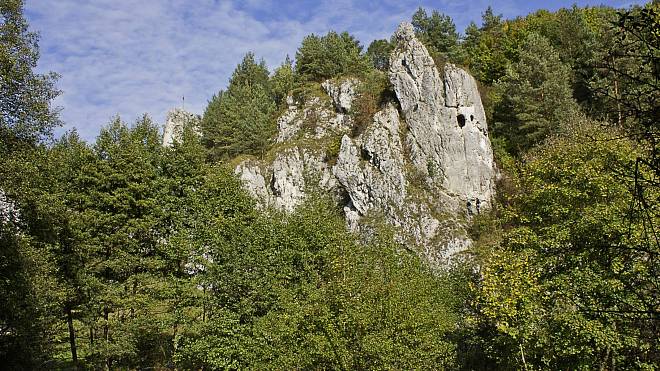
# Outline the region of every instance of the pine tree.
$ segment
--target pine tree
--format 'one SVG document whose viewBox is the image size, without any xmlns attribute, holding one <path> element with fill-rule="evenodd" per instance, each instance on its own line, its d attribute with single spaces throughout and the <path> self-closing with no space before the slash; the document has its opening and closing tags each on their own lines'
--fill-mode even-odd
<svg viewBox="0 0 660 371">
<path fill-rule="evenodd" d="M 29 31 L 27 22 L 23 16 L 23 0 L 6 0 L 0 2 L 0 154 L 19 144 L 32 144 L 51 134 L 52 128 L 60 124 L 57 110 L 51 106 L 51 102 L 60 92 L 54 87 L 58 76 L 54 73 L 42 75 L 34 72 L 39 58 L 38 43 L 38 34 Z"/>
<path fill-rule="evenodd" d="M 393 45 L 388 40 L 382 39 L 380 40 L 374 40 L 369 46 L 366 54 L 371 60 L 375 68 L 381 71 L 385 71 L 386 72 L 389 68 L 389 62 L 390 54 L 393 49 Z"/>
<path fill-rule="evenodd" d="M 288 55 L 285 60 L 274 72 L 270 79 L 271 94 L 277 106 L 281 106 L 286 103 L 285 100 L 293 88 L 295 83 L 293 63 Z"/>
<path fill-rule="evenodd" d="M 247 154 L 258 155 L 263 154 L 270 144 L 275 132 L 275 123 L 274 116 L 276 105 L 271 95 L 267 70 L 263 61 L 257 65 L 252 54 L 248 53 L 234 71 L 227 90 L 220 92 L 212 98 L 207 107 L 202 120 L 202 129 L 204 142 L 212 159 L 229 159 L 241 154 Z"/>
<path fill-rule="evenodd" d="M 324 36 L 310 35 L 304 38 L 302 44 L 296 52 L 296 75 L 299 82 L 319 82 L 328 79 L 346 75 L 360 76 L 369 71 L 371 64 L 367 56 L 362 53 L 362 46 L 353 36 L 346 32 L 338 33 L 332 31 Z"/>
<path fill-rule="evenodd" d="M 501 97 L 496 118 L 496 131 L 504 135 L 507 140 L 511 150 L 515 152 L 529 148 L 559 129 L 560 122 L 578 109 L 575 101 L 572 96 L 571 82 L 571 72 L 568 66 L 562 63 L 558 54 L 544 37 L 532 33 L 525 40 L 519 49 L 519 61 L 506 70 L 506 74 L 497 84 L 496 89 Z"/>
<path fill-rule="evenodd" d="M 412 15 L 412 24 L 418 37 L 425 45 L 428 48 L 431 55 L 443 62 L 451 60 L 452 61 L 459 59 L 460 50 L 458 47 L 459 36 L 455 25 L 450 17 L 435 10 L 428 16 L 425 10 L 421 7 Z"/>
</svg>

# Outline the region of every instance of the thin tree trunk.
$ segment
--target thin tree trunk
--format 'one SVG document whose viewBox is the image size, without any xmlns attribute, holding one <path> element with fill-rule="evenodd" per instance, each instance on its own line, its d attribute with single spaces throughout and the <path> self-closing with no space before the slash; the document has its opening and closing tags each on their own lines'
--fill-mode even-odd
<svg viewBox="0 0 660 371">
<path fill-rule="evenodd" d="M 106 342 L 109 340 L 109 333 L 108 324 L 109 314 L 108 309 L 106 306 L 104 309 L 104 330 L 103 328 L 104 334 L 104 338 Z"/>
<path fill-rule="evenodd" d="M 612 57 L 612 65 L 614 72 L 614 92 L 617 105 L 617 123 L 619 127 L 622 127 L 623 118 L 622 114 L 621 103 L 621 99 L 619 93 L 619 87 L 618 78 L 616 70 L 616 63 L 614 59 L 614 57 Z"/>
<path fill-rule="evenodd" d="M 522 343 L 519 343 L 519 344 L 521 355 L 522 362 L 525 370 L 527 371 L 528 369 L 525 358 L 524 354 L 523 347 Z"/>
<path fill-rule="evenodd" d="M 107 307 L 105 307 L 104 310 L 104 337 L 106 344 L 109 340 L 109 330 L 108 326 L 109 312 Z M 111 368 L 112 361 L 110 357 L 109 356 L 106 360 L 106 370 L 110 370 Z"/>
<path fill-rule="evenodd" d="M 73 323 L 72 312 L 71 308 L 67 307 L 66 311 L 68 328 L 69 332 L 69 337 L 71 352 L 73 364 L 73 369 L 76 370 L 78 369 L 78 364 L 77 351 L 75 337 L 75 331 Z"/>
</svg>

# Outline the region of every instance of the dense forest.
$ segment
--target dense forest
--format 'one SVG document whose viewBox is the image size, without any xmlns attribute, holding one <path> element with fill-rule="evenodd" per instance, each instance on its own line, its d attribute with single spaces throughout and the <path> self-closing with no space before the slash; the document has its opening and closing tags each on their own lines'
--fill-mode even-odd
<svg viewBox="0 0 660 371">
<path fill-rule="evenodd" d="M 316 94 L 323 80 L 348 76 L 362 80 L 360 95 L 350 113 L 359 127 L 392 93 L 386 75 L 394 40 L 375 40 L 366 49 L 348 32 L 306 36 L 296 53 L 273 71 L 252 52 L 237 65 L 227 87 L 211 98 L 197 128 L 190 124 L 172 146 L 163 146 L 161 129 L 147 114 L 129 125 L 119 117 L 106 125 L 93 143 L 84 142 L 74 130 L 56 139 L 52 131 L 62 123 L 52 100 L 58 96 L 57 75 L 34 72 L 39 58 L 38 37 L 23 16 L 23 0 L 0 0 L 0 369 L 492 369 L 627 369 L 654 370 L 660 367 L 660 2 L 618 10 L 606 6 L 540 11 L 507 20 L 490 7 L 483 12 L 481 24 L 470 24 L 462 34 L 441 11 L 418 9 L 410 21 L 440 69 L 449 62 L 467 69 L 478 80 L 500 176 L 492 211 L 474 216 L 470 230 L 474 243 L 452 266 L 435 268 L 394 237 L 393 227 L 374 219 L 372 233 L 359 236 L 347 231 L 341 210 L 321 193 L 291 213 L 260 208 L 235 178 L 231 165 L 240 155 L 264 156 L 273 145 L 277 119 L 289 97 Z"/>
</svg>

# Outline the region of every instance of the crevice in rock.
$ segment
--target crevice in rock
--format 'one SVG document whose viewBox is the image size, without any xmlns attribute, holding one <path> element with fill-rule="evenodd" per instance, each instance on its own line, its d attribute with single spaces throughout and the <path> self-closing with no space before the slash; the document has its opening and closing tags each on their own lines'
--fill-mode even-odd
<svg viewBox="0 0 660 371">
<path fill-rule="evenodd" d="M 457 122 L 460 128 L 462 128 L 464 127 L 466 123 L 466 119 L 464 115 L 462 114 L 458 114 L 457 117 Z"/>
<path fill-rule="evenodd" d="M 273 195 L 276 197 L 280 197 L 281 196 L 281 192 L 279 191 L 275 185 L 275 174 L 273 174 L 270 181 L 269 186 Z"/>
<path fill-rule="evenodd" d="M 363 148 L 361 150 L 361 158 L 366 161 L 371 162 L 372 158 L 372 156 L 369 151 Z"/>
</svg>

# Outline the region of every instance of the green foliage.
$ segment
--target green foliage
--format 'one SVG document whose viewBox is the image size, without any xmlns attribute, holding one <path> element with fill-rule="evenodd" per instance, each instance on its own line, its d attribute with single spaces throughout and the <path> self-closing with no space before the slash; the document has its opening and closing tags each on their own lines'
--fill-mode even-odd
<svg viewBox="0 0 660 371">
<path fill-rule="evenodd" d="M 240 63 L 233 72 L 229 82 L 229 91 L 233 87 L 240 87 L 248 85 L 251 86 L 261 86 L 268 90 L 269 84 L 269 73 L 265 62 L 263 59 L 257 63 L 254 55 L 252 52 L 248 52 Z"/>
<path fill-rule="evenodd" d="M 22 17 L 22 0 L 0 1 L 0 67 L 2 116 L 0 128 L 0 358 L 5 368 L 18 369 L 272 369 L 655 369 L 660 363 L 658 336 L 658 205 L 655 67 L 657 63 L 657 2 L 619 12 L 605 7 L 538 12 L 508 21 L 487 8 L 480 27 L 471 23 L 461 44 L 451 19 L 434 10 L 429 17 L 422 8 L 412 17 L 418 34 L 437 60 L 463 61 L 479 81 L 489 117 L 499 120 L 491 138 L 501 174 L 494 212 L 475 216 L 470 230 L 475 245 L 463 255 L 466 261 L 437 272 L 395 239 L 391 230 L 375 223 L 366 226 L 372 232 L 359 237 L 346 231 L 344 218 L 331 201 L 312 198 L 291 215 L 258 208 L 228 167 L 242 156 L 263 154 L 274 134 L 274 113 L 285 104 L 287 94 L 324 97 L 318 82 L 329 78 L 360 77 L 361 85 L 352 109 L 355 136 L 384 104 L 394 101 L 386 74 L 391 43 L 377 39 L 363 55 L 359 43 L 347 33 L 307 37 L 298 51 L 295 70 L 289 58 L 270 76 L 264 63 L 248 53 L 233 73 L 228 88 L 211 99 L 204 116 L 201 141 L 192 125 L 185 126 L 180 140 L 164 149 L 157 127 L 145 116 L 130 127 L 117 118 L 104 129 L 92 146 L 71 132 L 49 147 L 38 144 L 58 121 L 49 101 L 55 96 L 54 77 L 33 74 L 37 58 L 36 38 Z M 304 143 L 326 151 L 330 163 L 340 150 L 340 136 Z M 574 98 L 592 115 L 616 122 L 620 129 L 612 131 L 581 116 Z M 224 167 L 207 163 L 207 149 L 213 159 L 231 160 Z M 425 186 L 411 171 L 411 190 Z"/>
<path fill-rule="evenodd" d="M 287 96 L 291 93 L 294 88 L 295 84 L 293 65 L 288 55 L 287 56 L 285 62 L 280 67 L 276 68 L 270 79 L 270 83 L 271 93 L 276 104 L 279 107 L 283 106 L 286 102 Z"/>
<path fill-rule="evenodd" d="M 310 35 L 305 37 L 296 53 L 296 76 L 298 81 L 302 83 L 311 81 L 319 82 L 332 78 L 349 75 L 354 76 L 360 76 L 372 68 L 368 57 L 362 53 L 362 48 L 357 40 L 347 32 L 337 33 L 332 31 L 324 36 Z"/>
<path fill-rule="evenodd" d="M 465 31 L 466 36 L 461 46 L 466 54 L 463 63 L 469 67 L 472 74 L 480 81 L 490 85 L 503 76 L 509 63 L 517 58 L 518 45 L 522 36 L 519 23 L 508 21 L 503 21 L 501 15 L 495 16 L 490 6 L 482 16 L 482 26 L 478 27 L 472 22 Z"/>
<path fill-rule="evenodd" d="M 55 87 L 57 76 L 54 72 L 44 75 L 33 72 L 37 65 L 39 55 L 38 48 L 38 34 L 28 31 L 28 25 L 23 16 L 23 0 L 5 0 L 0 3 L 0 154 L 10 151 L 13 147 L 23 144 L 31 145 L 50 135 L 53 127 L 60 125 L 56 110 L 51 105 L 51 101 L 60 93 Z"/>
<path fill-rule="evenodd" d="M 38 369 L 52 358 L 53 352 L 52 338 L 59 311 L 58 305 L 61 299 L 56 282 L 50 273 L 54 269 L 52 261 L 56 256 L 50 251 L 50 247 L 24 235 L 16 225 L 0 221 L 0 296 L 4 299 L 0 300 L 0 329 L 2 333 L 0 340 L 0 357 L 3 361 L 3 367 L 11 369 Z"/>
<path fill-rule="evenodd" d="M 444 338 L 456 320 L 448 303 L 449 291 L 413 253 L 401 250 L 387 234 L 366 245 L 356 243 L 353 236 L 344 230 L 344 220 L 328 203 L 313 201 L 290 217 L 274 219 L 261 214 L 248 222 L 241 217 L 230 222 L 208 220 L 211 225 L 223 225 L 225 230 L 208 242 L 212 262 L 208 277 L 212 290 L 212 307 L 209 321 L 204 324 L 197 335 L 181 339 L 180 353 L 181 365 L 190 368 L 209 367 L 288 368 L 412 368 L 447 367 L 453 364 L 453 345 Z"/>
<path fill-rule="evenodd" d="M 528 149 L 549 135 L 558 131 L 560 123 L 564 118 L 572 115 L 577 109 L 576 103 L 572 97 L 572 91 L 570 85 L 571 70 L 561 62 L 558 54 L 544 37 L 531 33 L 521 45 L 519 53 L 519 60 L 507 69 L 506 75 L 498 82 L 496 88 L 501 100 L 497 109 L 495 129 L 506 138 L 512 152 Z"/>
<path fill-rule="evenodd" d="M 276 130 L 274 116 L 276 109 L 276 105 L 271 94 L 268 72 L 263 61 L 258 64 L 254 61 L 254 56 L 249 52 L 233 73 L 229 86 L 226 91 L 222 91 L 213 97 L 206 108 L 201 125 L 205 144 L 209 150 L 210 157 L 215 160 L 221 159 L 226 160 L 242 154 L 250 154 L 259 155 L 264 153 L 270 144 Z M 277 89 L 287 88 L 278 84 Z M 283 94 L 280 89 L 275 94 Z"/>
<path fill-rule="evenodd" d="M 460 52 L 458 45 L 459 36 L 455 25 L 450 17 L 441 13 L 434 9 L 429 17 L 425 10 L 421 7 L 412 15 L 412 24 L 415 30 L 416 35 L 425 45 L 436 61 L 436 65 L 443 65 L 443 62 L 459 60 L 458 55 Z"/>
<path fill-rule="evenodd" d="M 370 59 L 374 67 L 378 70 L 385 72 L 389 71 L 389 61 L 390 55 L 394 47 L 392 43 L 384 39 L 372 41 L 367 50 L 366 54 Z"/>
<path fill-rule="evenodd" d="M 523 166 L 520 181 L 520 191 L 513 196 L 511 205 L 503 211 L 506 228 L 501 233 L 486 232 L 499 237 L 481 246 L 486 250 L 479 292 L 479 310 L 502 337 L 494 338 L 498 347 L 509 348 L 499 360 L 506 366 L 521 368 L 525 362 L 533 367 L 556 369 L 590 369 L 596 366 L 608 368 L 630 367 L 639 368 L 651 367 L 658 362 L 658 341 L 652 329 L 656 324 L 653 313 L 657 310 L 657 265 L 650 257 L 658 252 L 658 245 L 650 240 L 646 224 L 658 222 L 631 211 L 628 193 L 634 182 L 632 175 L 637 151 L 632 143 L 624 139 L 614 140 L 620 133 L 607 131 L 582 119 L 575 121 L 570 134 L 551 141 L 533 151 Z"/>
</svg>

